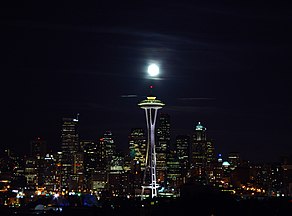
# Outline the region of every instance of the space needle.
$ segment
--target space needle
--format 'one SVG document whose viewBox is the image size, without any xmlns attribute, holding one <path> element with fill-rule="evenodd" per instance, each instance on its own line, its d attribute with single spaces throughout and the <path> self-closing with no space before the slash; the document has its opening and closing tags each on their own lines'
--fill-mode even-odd
<svg viewBox="0 0 292 216">
<path fill-rule="evenodd" d="M 155 140 L 155 125 L 157 117 L 158 110 L 162 108 L 165 104 L 161 101 L 155 98 L 157 96 L 150 95 L 145 99 L 143 100 L 137 105 L 141 108 L 145 110 L 146 121 L 147 129 L 147 142 L 146 161 L 146 165 L 143 178 L 141 198 L 142 200 L 144 196 L 145 189 L 151 189 L 151 198 L 157 197 L 157 192 L 158 186 L 156 178 L 156 163 Z M 149 75 L 157 75 L 159 71 L 158 66 L 154 65 L 150 65 L 148 68 Z M 149 173 L 148 175 L 147 177 L 147 173 Z M 149 176 L 150 173 L 150 178 Z"/>
</svg>

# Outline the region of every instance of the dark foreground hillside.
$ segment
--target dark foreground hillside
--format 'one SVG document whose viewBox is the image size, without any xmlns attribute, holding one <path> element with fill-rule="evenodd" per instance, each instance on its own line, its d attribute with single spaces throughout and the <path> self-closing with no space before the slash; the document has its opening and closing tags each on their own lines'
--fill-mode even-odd
<svg viewBox="0 0 292 216">
<path fill-rule="evenodd" d="M 115 199 L 104 202 L 100 206 L 86 207 L 81 205 L 77 206 L 72 206 L 62 207 L 62 211 L 34 211 L 30 208 L 18 208 L 20 209 L 6 208 L 2 207 L 0 210 L 0 215 L 16 215 L 23 216 L 27 215 L 68 216 L 161 216 L 165 215 L 172 216 L 195 215 L 202 216 L 230 216 L 257 216 L 261 215 L 270 216 L 292 216 L 292 198 L 287 198 L 251 199 L 243 200 L 231 195 L 205 187 L 198 187 L 194 185 L 185 185 L 181 192 L 181 197 L 176 199 L 170 198 L 160 198 L 142 201 L 130 199 Z"/>
</svg>

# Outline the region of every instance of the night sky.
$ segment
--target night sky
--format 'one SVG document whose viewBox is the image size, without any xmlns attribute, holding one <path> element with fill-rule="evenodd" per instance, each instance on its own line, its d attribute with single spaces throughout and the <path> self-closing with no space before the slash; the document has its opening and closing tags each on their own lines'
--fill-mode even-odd
<svg viewBox="0 0 292 216">
<path fill-rule="evenodd" d="M 149 85 L 154 85 L 153 93 L 167 104 L 161 112 L 170 113 L 173 135 L 191 134 L 198 120 L 207 128 L 209 138 L 213 139 L 216 151 L 225 155 L 230 151 L 239 151 L 244 159 L 256 161 L 277 161 L 281 155 L 292 154 L 292 90 L 291 59 L 292 19 L 291 6 L 280 1 L 268 4 L 264 1 L 227 1 L 223 4 L 206 1 L 202 3 L 189 3 L 192 1 L 152 1 L 109 1 L 94 3 L 74 3 L 70 1 L 58 4 L 26 1 L 0 7 L 1 25 L 1 124 L 0 149 L 11 148 L 20 152 L 28 152 L 30 140 L 39 136 L 48 141 L 49 146 L 56 150 L 60 148 L 60 131 L 62 117 L 74 117 L 80 112 L 80 139 L 98 139 L 104 131 L 110 129 L 114 134 L 118 148 L 123 149 L 127 148 L 127 137 L 132 127 L 146 127 L 144 111 L 138 108 L 137 103 L 150 93 Z M 154 62 L 160 66 L 160 75 L 152 80 L 147 74 L 147 65 Z"/>
</svg>

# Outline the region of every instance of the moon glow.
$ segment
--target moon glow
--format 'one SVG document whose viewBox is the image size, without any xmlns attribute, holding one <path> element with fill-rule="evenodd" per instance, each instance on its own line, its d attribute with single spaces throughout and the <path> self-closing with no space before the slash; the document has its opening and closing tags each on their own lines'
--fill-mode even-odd
<svg viewBox="0 0 292 216">
<path fill-rule="evenodd" d="M 148 67 L 148 74 L 153 77 L 158 75 L 159 73 L 159 67 L 155 64 L 150 64 Z"/>
</svg>

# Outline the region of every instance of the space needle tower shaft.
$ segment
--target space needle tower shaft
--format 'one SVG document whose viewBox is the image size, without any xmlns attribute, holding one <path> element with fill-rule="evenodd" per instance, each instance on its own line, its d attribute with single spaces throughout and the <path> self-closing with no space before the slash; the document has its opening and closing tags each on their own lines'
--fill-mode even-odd
<svg viewBox="0 0 292 216">
<path fill-rule="evenodd" d="M 147 143 L 146 162 L 146 166 L 143 180 L 142 191 L 141 197 L 143 198 L 145 189 L 150 189 L 151 191 L 151 196 L 152 198 L 157 196 L 157 190 L 158 186 L 156 178 L 156 162 L 155 141 L 155 125 L 157 117 L 158 110 L 162 108 L 165 104 L 159 100 L 157 100 L 155 96 L 148 96 L 146 100 L 141 101 L 138 105 L 143 109 L 145 110 L 146 121 L 147 129 Z M 146 175 L 147 171 L 149 172 L 150 170 L 150 179 L 146 179 Z"/>
</svg>

